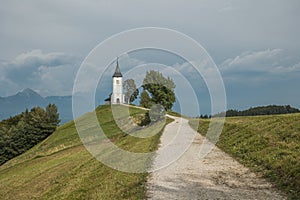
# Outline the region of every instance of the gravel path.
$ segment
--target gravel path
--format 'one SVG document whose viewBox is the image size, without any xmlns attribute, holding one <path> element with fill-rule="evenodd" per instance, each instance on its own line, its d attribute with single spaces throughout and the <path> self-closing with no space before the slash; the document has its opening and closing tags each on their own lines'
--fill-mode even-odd
<svg viewBox="0 0 300 200">
<path fill-rule="evenodd" d="M 166 127 L 161 139 L 161 145 L 159 150 L 166 148 L 171 154 L 181 146 L 176 142 L 169 145 L 170 141 L 174 140 L 173 135 L 176 134 L 176 130 L 180 129 L 179 134 L 189 138 L 193 137 L 194 139 L 190 147 L 178 160 L 167 167 L 156 171 L 150 174 L 147 186 L 148 191 L 146 196 L 150 199 L 264 199 L 268 199 L 273 200 L 286 198 L 280 195 L 267 181 L 255 174 L 249 171 L 249 169 L 240 164 L 228 155 L 216 147 L 209 155 L 202 159 L 198 156 L 201 144 L 204 138 L 190 127 L 187 120 L 174 117 L 175 121 L 171 123 Z M 166 159 L 173 157 L 159 151 L 153 165 L 153 169 L 160 168 Z"/>
</svg>

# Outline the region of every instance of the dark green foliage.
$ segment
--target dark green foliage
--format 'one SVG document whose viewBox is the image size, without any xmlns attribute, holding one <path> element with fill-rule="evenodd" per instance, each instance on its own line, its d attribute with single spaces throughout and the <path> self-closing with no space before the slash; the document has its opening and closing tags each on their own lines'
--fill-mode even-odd
<svg viewBox="0 0 300 200">
<path fill-rule="evenodd" d="M 133 79 L 127 79 L 126 81 L 125 79 L 123 86 L 126 102 L 129 104 L 135 100 L 138 96 L 139 94 L 139 90 L 137 88 L 135 83 Z"/>
<path fill-rule="evenodd" d="M 175 85 L 172 79 L 168 77 L 166 79 L 160 72 L 151 70 L 153 71 L 151 71 L 146 73 L 146 77 L 143 81 L 143 89 L 147 91 L 151 94 L 151 102 L 162 105 L 165 109 L 166 110 L 170 110 L 172 107 L 175 101 L 175 95 L 174 90 L 176 86 Z"/>
<path fill-rule="evenodd" d="M 148 91 L 144 91 L 141 93 L 140 106 L 147 108 L 150 108 L 151 106 L 151 99 L 148 93 L 146 92 Z"/>
<path fill-rule="evenodd" d="M 206 114 L 204 115 L 200 115 L 200 118 L 203 119 L 207 119 L 211 118 L 211 116 Z"/>
<path fill-rule="evenodd" d="M 139 90 L 137 89 L 136 88 L 130 97 L 129 102 L 130 100 L 130 104 L 131 103 L 137 98 L 139 94 Z"/>
<path fill-rule="evenodd" d="M 256 107 L 241 111 L 237 110 L 229 109 L 231 110 L 226 111 L 226 115 L 227 117 L 240 116 L 248 116 L 267 115 L 280 114 L 299 113 L 300 111 L 300 110 L 292 107 L 289 105 L 282 106 L 274 105 L 269 105 L 267 106 L 262 106 Z M 223 114 L 224 113 L 221 113 L 216 115 L 214 116 L 217 117 Z"/>
<path fill-rule="evenodd" d="M 144 115 L 141 121 L 138 125 L 141 126 L 146 126 L 150 124 L 151 122 L 150 116 L 149 115 L 149 111 L 147 111 Z"/>
<path fill-rule="evenodd" d="M 10 159 L 18 155 L 23 153 L 41 141 L 54 132 L 56 128 L 60 121 L 59 119 L 59 115 L 57 112 L 57 108 L 54 104 L 50 104 L 46 107 L 46 111 L 39 107 L 32 108 L 30 112 L 26 109 L 23 113 L 10 118 L 1 122 L 0 123 L 0 165 L 4 163 Z"/>
<path fill-rule="evenodd" d="M 47 122 L 52 125 L 57 126 L 60 122 L 59 118 L 58 109 L 56 105 L 54 104 L 49 104 L 46 108 L 46 122 Z"/>
</svg>

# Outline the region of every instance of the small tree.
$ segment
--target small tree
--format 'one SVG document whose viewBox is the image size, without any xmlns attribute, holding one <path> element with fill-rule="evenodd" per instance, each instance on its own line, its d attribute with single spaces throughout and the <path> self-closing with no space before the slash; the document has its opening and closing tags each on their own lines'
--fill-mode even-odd
<svg viewBox="0 0 300 200">
<path fill-rule="evenodd" d="M 48 104 L 48 106 L 46 108 L 46 122 L 52 125 L 56 128 L 60 122 L 58 110 L 57 106 L 54 104 Z"/>
<path fill-rule="evenodd" d="M 139 94 L 139 90 L 137 88 L 135 83 L 133 79 L 127 79 L 126 81 L 125 79 L 123 86 L 125 97 L 126 100 L 128 104 L 132 103 L 138 96 Z"/>
<path fill-rule="evenodd" d="M 146 108 L 150 108 L 151 106 L 151 99 L 147 91 L 144 90 L 141 94 L 140 105 L 141 106 Z"/>
</svg>

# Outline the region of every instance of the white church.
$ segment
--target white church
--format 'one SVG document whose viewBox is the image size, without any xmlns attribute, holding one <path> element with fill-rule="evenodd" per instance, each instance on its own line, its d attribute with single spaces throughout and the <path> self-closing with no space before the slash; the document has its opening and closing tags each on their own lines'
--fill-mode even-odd
<svg viewBox="0 0 300 200">
<path fill-rule="evenodd" d="M 113 85 L 113 89 L 112 93 L 109 98 L 105 99 L 106 104 L 121 104 L 125 103 L 125 96 L 123 93 L 123 80 L 122 73 L 121 73 L 118 61 L 118 59 L 117 58 L 117 63 L 115 71 L 112 77 Z"/>
</svg>

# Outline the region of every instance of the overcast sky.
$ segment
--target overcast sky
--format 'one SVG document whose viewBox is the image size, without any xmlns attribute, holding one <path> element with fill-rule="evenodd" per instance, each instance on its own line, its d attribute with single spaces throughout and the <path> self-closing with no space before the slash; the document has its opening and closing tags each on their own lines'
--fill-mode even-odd
<svg viewBox="0 0 300 200">
<path fill-rule="evenodd" d="M 229 108 L 246 108 L 251 106 L 271 104 L 289 104 L 300 108 L 300 95 L 299 91 L 300 81 L 300 0 L 197 0 L 193 1 L 165 0 L 109 0 L 105 1 L 87 0 L 53 0 L 49 1 L 29 0 L 20 1 L 14 0 L 1 0 L 0 13 L 0 96 L 8 96 L 28 87 L 34 89 L 44 96 L 55 95 L 71 95 L 74 78 L 81 63 L 86 56 L 98 43 L 115 34 L 129 29 L 148 26 L 170 28 L 181 32 L 191 37 L 201 44 L 208 51 L 220 70 L 224 80 L 227 94 Z M 148 61 L 144 55 L 139 57 L 130 57 L 138 63 L 144 63 Z M 176 65 L 169 60 L 162 64 Z M 198 81 L 191 79 L 196 86 Z"/>
</svg>

